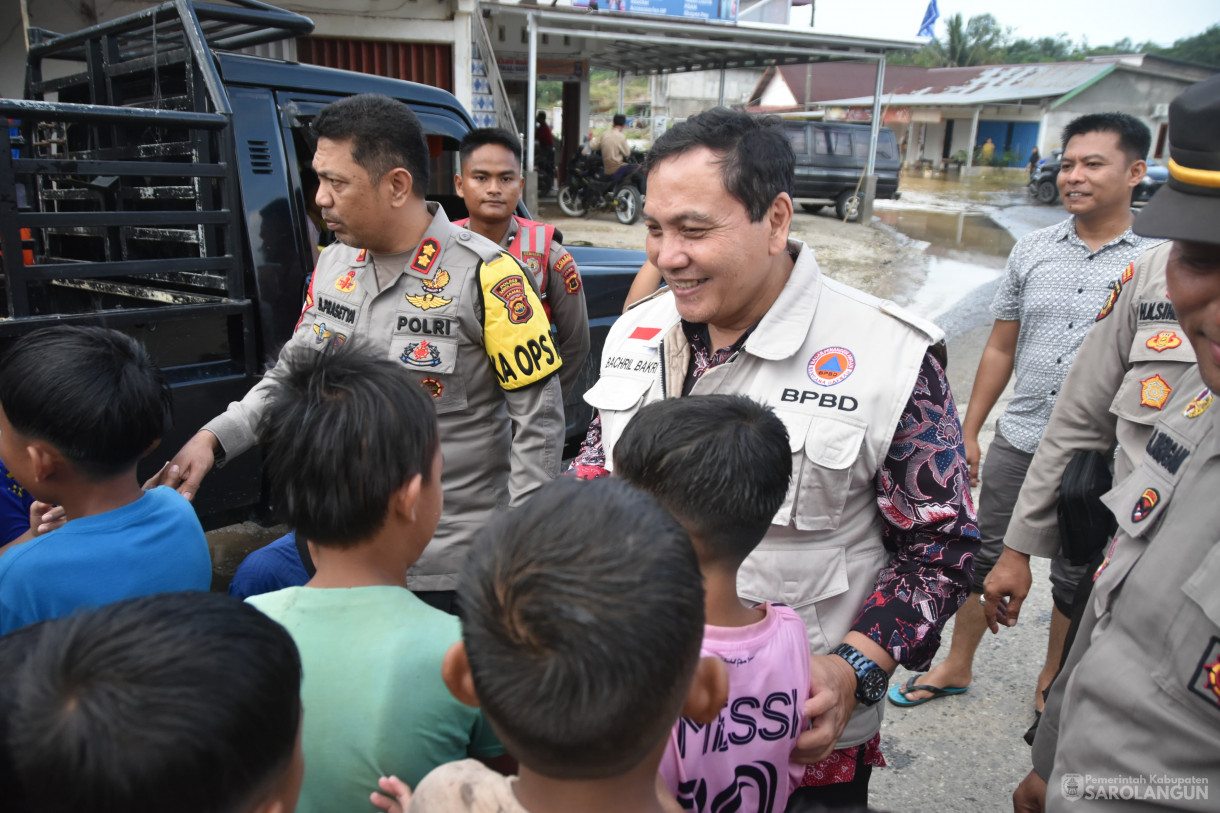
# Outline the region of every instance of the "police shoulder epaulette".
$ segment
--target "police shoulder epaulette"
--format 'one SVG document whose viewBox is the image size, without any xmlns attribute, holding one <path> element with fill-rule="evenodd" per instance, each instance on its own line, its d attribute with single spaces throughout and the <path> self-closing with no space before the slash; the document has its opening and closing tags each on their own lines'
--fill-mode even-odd
<svg viewBox="0 0 1220 813">
<path fill-rule="evenodd" d="M 495 260 L 502 254 L 507 254 L 501 246 L 482 236 L 466 229 L 455 228 L 451 236 L 450 245 L 460 246 L 474 254 L 483 262 L 491 262 Z"/>
<path fill-rule="evenodd" d="M 334 261 L 336 265 L 340 264 L 349 267 L 360 267 L 368 264 L 368 251 L 364 249 L 354 248 L 341 242 L 337 241 L 322 249 L 319 258 L 319 263 L 323 257 Z"/>
</svg>

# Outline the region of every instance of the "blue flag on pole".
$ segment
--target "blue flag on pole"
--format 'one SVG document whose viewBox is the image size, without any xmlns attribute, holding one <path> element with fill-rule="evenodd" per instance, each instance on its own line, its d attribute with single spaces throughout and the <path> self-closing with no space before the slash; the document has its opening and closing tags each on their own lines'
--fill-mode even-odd
<svg viewBox="0 0 1220 813">
<path fill-rule="evenodd" d="M 934 37 L 934 26 L 939 17 L 939 12 L 937 6 L 936 0 L 930 0 L 917 36 L 922 37 Z"/>
</svg>

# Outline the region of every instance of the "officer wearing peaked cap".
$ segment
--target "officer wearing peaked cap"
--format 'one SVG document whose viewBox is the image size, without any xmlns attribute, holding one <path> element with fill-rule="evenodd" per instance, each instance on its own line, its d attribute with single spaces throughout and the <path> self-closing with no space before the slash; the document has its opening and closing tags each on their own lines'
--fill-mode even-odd
<svg viewBox="0 0 1220 813">
<path fill-rule="evenodd" d="M 1220 76 L 1189 87 L 1170 107 L 1171 177 L 1135 221 L 1135 232 L 1174 240 L 1166 266 L 1169 293 L 1182 333 L 1193 347 L 1199 363 L 1179 379 L 1143 450 L 1129 450 L 1137 463 L 1134 472 L 1102 498 L 1118 520 L 1118 532 L 1097 575 L 1094 592 L 1075 641 L 1052 688 L 1033 748 L 1033 769 L 1014 794 L 1014 810 L 1215 810 L 1215 801 L 1207 798 L 1220 784 L 1220 593 L 1220 541 L 1220 502 L 1220 408 L 1215 408 L 1220 376 Z"/>
</svg>

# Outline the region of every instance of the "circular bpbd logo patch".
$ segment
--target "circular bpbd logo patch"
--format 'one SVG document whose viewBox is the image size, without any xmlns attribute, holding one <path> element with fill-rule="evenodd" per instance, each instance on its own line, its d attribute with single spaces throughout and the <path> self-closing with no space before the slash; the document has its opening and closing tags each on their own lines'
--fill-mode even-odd
<svg viewBox="0 0 1220 813">
<path fill-rule="evenodd" d="M 846 379 L 854 371 L 855 365 L 854 355 L 848 349 L 841 347 L 829 347 L 818 351 L 812 356 L 807 369 L 810 379 L 816 384 L 823 386 L 831 386 L 839 383 Z"/>
</svg>

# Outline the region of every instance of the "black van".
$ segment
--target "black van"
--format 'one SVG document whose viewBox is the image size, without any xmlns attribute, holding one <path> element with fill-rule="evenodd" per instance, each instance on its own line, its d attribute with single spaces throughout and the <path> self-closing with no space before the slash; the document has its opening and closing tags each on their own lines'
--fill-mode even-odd
<svg viewBox="0 0 1220 813">
<path fill-rule="evenodd" d="M 802 209 L 812 214 L 830 202 L 834 204 L 838 218 L 855 221 L 858 215 L 860 178 L 866 166 L 870 136 L 870 125 L 845 123 L 785 121 L 784 127 L 796 156 L 794 199 L 813 199 L 813 202 L 801 202 Z M 877 178 L 876 199 L 897 199 L 900 162 L 896 140 L 892 130 L 881 127 L 878 137 L 875 166 Z"/>
</svg>

